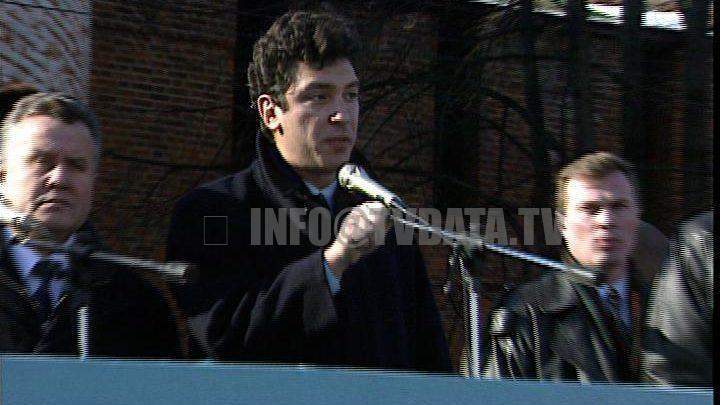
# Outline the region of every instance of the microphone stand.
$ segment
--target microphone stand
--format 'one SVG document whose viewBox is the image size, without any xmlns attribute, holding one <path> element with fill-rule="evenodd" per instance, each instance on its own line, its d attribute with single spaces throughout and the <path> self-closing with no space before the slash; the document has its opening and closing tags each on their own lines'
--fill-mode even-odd
<svg viewBox="0 0 720 405">
<path fill-rule="evenodd" d="M 430 224 L 422 218 L 410 212 L 405 205 L 392 201 L 390 205 L 390 217 L 396 222 L 416 229 L 440 236 L 442 240 L 451 243 L 452 249 L 449 259 L 449 268 L 454 270 L 458 273 L 462 281 L 464 306 L 463 315 L 467 353 L 467 367 L 468 376 L 474 378 L 481 378 L 481 354 L 480 279 L 479 274 L 471 274 L 466 261 L 476 252 L 483 252 L 488 251 L 537 264 L 556 271 L 562 271 L 575 281 L 587 285 L 595 285 L 598 281 L 600 273 L 594 270 L 575 265 L 569 265 L 529 253 L 513 249 L 507 246 L 489 243 L 476 235 L 448 231 Z M 402 216 L 412 218 L 408 220 Z"/>
<path fill-rule="evenodd" d="M 59 244 L 45 240 L 38 240 L 32 239 L 27 242 L 28 246 L 35 247 L 49 251 L 68 254 L 73 257 L 90 261 L 97 261 L 119 266 L 124 267 L 128 267 L 150 274 L 157 274 L 162 276 L 168 281 L 181 284 L 192 280 L 194 267 L 190 264 L 182 262 L 175 262 L 159 263 L 154 261 L 110 253 L 106 252 L 96 251 L 97 248 L 86 242 L 74 242 L 67 246 L 63 246 Z"/>
<path fill-rule="evenodd" d="M 128 267 L 147 274 L 158 274 L 164 277 L 167 281 L 177 283 L 184 283 L 191 280 L 193 267 L 189 264 L 180 262 L 159 263 L 148 260 L 118 255 L 110 253 L 97 251 L 97 246 L 89 241 L 76 240 L 66 246 L 44 239 L 26 239 L 25 243 L 32 247 L 52 252 L 64 253 L 70 255 L 73 268 L 70 282 L 76 292 L 76 301 L 80 303 L 77 315 L 78 329 L 78 338 L 77 342 L 79 357 L 83 361 L 89 357 L 91 350 L 90 314 L 91 296 L 90 291 L 93 284 L 93 271 L 89 263 L 93 261 L 124 267 Z"/>
<path fill-rule="evenodd" d="M 0 225 L 9 226 L 15 231 L 16 237 L 19 241 L 42 251 L 62 253 L 69 255 L 73 264 L 73 269 L 69 282 L 75 290 L 75 300 L 80 304 L 77 316 L 78 328 L 78 352 L 81 360 L 87 359 L 91 351 L 90 318 L 90 305 L 91 297 L 90 290 L 93 284 L 93 271 L 90 263 L 94 261 L 122 267 L 130 268 L 135 271 L 158 275 L 169 282 L 180 284 L 190 281 L 194 278 L 194 267 L 190 264 L 179 262 L 160 263 L 148 260 L 109 253 L 99 251 L 94 239 L 86 232 L 78 232 L 75 239 L 68 245 L 53 242 L 49 231 L 38 221 L 30 215 L 24 215 L 14 210 L 0 188 Z"/>
<path fill-rule="evenodd" d="M 71 258 L 71 276 L 67 279 L 70 284 L 70 289 L 75 292 L 73 299 L 78 303 L 77 322 L 78 333 L 77 338 L 77 347 L 80 360 L 87 360 L 90 354 L 91 348 L 90 317 L 91 298 L 92 296 L 90 292 L 93 284 L 93 278 L 88 266 L 87 257 L 82 257 L 75 253 L 69 253 Z"/>
<path fill-rule="evenodd" d="M 575 281 L 584 284 L 589 284 L 596 285 L 601 274 L 595 270 L 576 265 L 571 265 L 563 263 L 527 252 L 520 251 L 507 246 L 486 242 L 480 236 L 454 232 L 430 225 L 425 220 L 402 207 L 393 205 L 393 208 L 400 210 L 405 215 L 421 223 L 411 221 L 391 213 L 390 216 L 394 221 L 416 229 L 440 236 L 442 240 L 453 244 L 457 243 L 463 245 L 468 250 L 486 250 L 498 254 L 507 256 L 526 261 L 555 270 L 564 272 Z"/>
<path fill-rule="evenodd" d="M 466 252 L 462 245 L 455 243 L 452 247 L 450 255 L 448 260 L 449 270 L 454 272 L 460 276 L 462 286 L 463 314 L 466 355 L 466 368 L 465 372 L 468 377 L 479 378 L 482 361 L 481 356 L 481 331 L 480 300 L 481 296 L 480 289 L 480 278 L 478 274 L 472 274 L 469 270 L 467 262 L 472 256 L 472 252 Z"/>
<path fill-rule="evenodd" d="M 486 242 L 477 235 L 453 232 L 433 226 L 420 217 L 410 212 L 405 203 L 398 197 L 370 178 L 361 167 L 351 163 L 347 163 L 341 167 L 337 174 L 338 185 L 350 191 L 359 192 L 383 203 L 390 211 L 390 218 L 398 223 L 439 236 L 445 241 L 453 245 L 453 251 L 449 259 L 449 269 L 457 269 L 463 284 L 463 296 L 465 303 L 464 319 L 465 323 L 468 354 L 469 376 L 480 377 L 480 320 L 479 316 L 480 298 L 480 277 L 470 274 L 461 251 L 462 246 L 466 252 L 488 251 L 530 262 L 552 269 L 563 272 L 575 281 L 584 284 L 595 284 L 601 273 L 575 265 L 568 265 L 505 246 Z"/>
</svg>

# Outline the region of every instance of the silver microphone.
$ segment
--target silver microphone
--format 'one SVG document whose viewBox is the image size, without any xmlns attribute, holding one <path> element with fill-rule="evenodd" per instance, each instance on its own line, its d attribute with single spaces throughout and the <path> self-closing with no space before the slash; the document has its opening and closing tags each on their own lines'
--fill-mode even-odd
<svg viewBox="0 0 720 405">
<path fill-rule="evenodd" d="M 338 183 L 340 186 L 350 191 L 359 192 L 368 196 L 372 199 L 380 201 L 388 208 L 395 208 L 406 209 L 407 205 L 397 196 L 385 188 L 370 177 L 363 168 L 355 164 L 347 163 L 340 168 L 337 175 Z"/>
<path fill-rule="evenodd" d="M 14 232 L 16 237 L 22 242 L 26 242 L 32 232 L 42 238 L 49 238 L 50 234 L 46 227 L 40 223 L 40 222 L 28 215 L 22 214 L 13 209 L 9 201 L 5 198 L 3 194 L 0 194 L 0 225 L 5 225 L 10 227 Z"/>
</svg>

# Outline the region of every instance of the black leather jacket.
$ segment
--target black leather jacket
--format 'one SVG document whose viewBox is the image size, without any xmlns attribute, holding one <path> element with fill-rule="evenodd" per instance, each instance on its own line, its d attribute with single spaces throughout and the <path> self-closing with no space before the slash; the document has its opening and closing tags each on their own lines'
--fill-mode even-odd
<svg viewBox="0 0 720 405">
<path fill-rule="evenodd" d="M 491 314 L 486 336 L 483 378 L 511 378 L 591 382 L 638 382 L 637 368 L 630 368 L 630 349 L 623 351 L 618 343 L 616 331 L 609 326 L 607 315 L 593 286 L 581 284 L 562 273 L 554 272 L 541 277 L 536 281 L 520 286 L 509 294 Z M 648 298 L 650 277 L 636 270 L 631 266 L 631 287 L 637 294 L 640 309 Z M 639 341 L 640 331 L 635 330 L 634 335 Z M 633 353 L 640 353 L 638 348 Z"/>
<path fill-rule="evenodd" d="M 708 211 L 692 219 L 681 226 L 677 238 L 672 243 L 670 256 L 654 284 L 648 311 L 643 360 L 643 376 L 645 381 L 656 384 L 683 386 L 711 386 L 713 367 L 713 330 L 712 326 L 713 300 L 713 211 Z"/>
</svg>

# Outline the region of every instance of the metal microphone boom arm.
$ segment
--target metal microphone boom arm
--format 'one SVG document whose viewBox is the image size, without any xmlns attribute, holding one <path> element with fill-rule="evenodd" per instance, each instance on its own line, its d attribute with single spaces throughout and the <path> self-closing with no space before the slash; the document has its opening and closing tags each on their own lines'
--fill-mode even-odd
<svg viewBox="0 0 720 405">
<path fill-rule="evenodd" d="M 64 253 L 77 257 L 81 257 L 127 267 L 160 274 L 174 282 L 184 282 L 190 280 L 192 265 L 179 262 L 159 263 L 144 259 L 118 255 L 110 253 L 97 251 L 84 241 L 76 241 L 68 246 L 61 245 L 51 240 L 50 233 L 42 224 L 31 216 L 18 213 L 11 206 L 8 200 L 0 192 L 0 225 L 8 225 L 14 230 L 18 239 L 22 242 L 48 251 Z"/>
<path fill-rule="evenodd" d="M 593 284 L 597 281 L 599 272 L 578 266 L 569 265 L 546 258 L 510 248 L 510 247 L 497 244 L 488 243 L 478 236 L 453 232 L 432 226 L 421 218 L 409 212 L 405 203 L 397 196 L 369 177 L 363 168 L 354 164 L 349 163 L 342 166 L 338 172 L 337 178 L 340 186 L 352 192 L 358 192 L 366 195 L 372 199 L 383 202 L 386 207 L 391 208 L 391 216 L 396 222 L 437 235 L 451 244 L 460 243 L 470 249 L 485 249 L 492 252 L 531 262 L 552 269 L 566 272 L 580 282 Z M 400 211 L 405 217 L 411 217 L 413 222 L 392 213 L 392 209 Z"/>
<path fill-rule="evenodd" d="M 412 217 L 415 221 L 411 221 L 396 215 L 391 212 L 390 216 L 394 221 L 413 228 L 419 230 L 438 235 L 444 240 L 451 244 L 457 243 L 465 246 L 468 251 L 475 249 L 485 249 L 492 252 L 503 255 L 526 261 L 552 269 L 565 272 L 575 280 L 584 284 L 596 284 L 599 276 L 599 272 L 583 267 L 574 265 L 570 265 L 537 255 L 531 253 L 518 250 L 503 245 L 490 243 L 477 236 L 449 231 L 429 224 L 420 217 L 411 213 L 407 209 L 397 208 L 406 216 Z"/>
</svg>

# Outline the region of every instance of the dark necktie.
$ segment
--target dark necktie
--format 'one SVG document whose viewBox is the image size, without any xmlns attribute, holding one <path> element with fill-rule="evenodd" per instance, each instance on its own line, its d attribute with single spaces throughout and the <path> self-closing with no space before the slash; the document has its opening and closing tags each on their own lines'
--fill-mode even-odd
<svg viewBox="0 0 720 405">
<path fill-rule="evenodd" d="M 315 194 L 314 195 L 314 196 L 320 205 L 325 208 L 329 209 L 332 217 L 336 213 L 334 209 L 333 208 L 332 201 L 328 200 L 323 193 L 319 192 L 321 193 Z"/>
<path fill-rule="evenodd" d="M 317 200 L 323 203 L 323 206 L 330 208 L 331 206 L 330 202 L 326 199 L 324 194 L 320 192 L 314 195 L 316 196 Z"/>
<path fill-rule="evenodd" d="M 630 338 L 630 332 L 629 328 L 625 323 L 621 315 L 621 297 L 617 289 L 613 287 L 609 287 L 608 302 L 608 307 L 610 311 L 610 314 L 617 328 L 620 333 L 621 337 L 624 341 L 624 343 L 628 343 Z"/>
<path fill-rule="evenodd" d="M 39 318 L 44 322 L 52 314 L 53 305 L 50 287 L 52 279 L 62 279 L 66 277 L 66 272 L 59 262 L 43 259 L 36 263 L 31 272 L 32 275 L 40 278 L 41 284 L 32 296 L 38 304 L 39 308 Z"/>
</svg>

